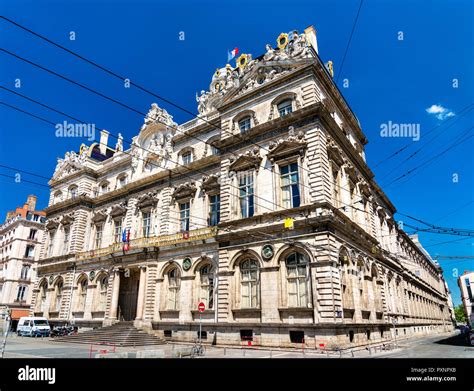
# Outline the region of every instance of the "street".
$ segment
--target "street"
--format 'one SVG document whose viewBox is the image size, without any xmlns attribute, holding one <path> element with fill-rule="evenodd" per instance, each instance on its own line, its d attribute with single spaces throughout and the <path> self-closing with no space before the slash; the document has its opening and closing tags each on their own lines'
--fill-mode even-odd
<svg viewBox="0 0 474 391">
<path fill-rule="evenodd" d="M 337 352 L 325 352 L 310 350 L 288 350 L 274 349 L 206 346 L 206 351 L 203 358 L 340 358 L 470 358 L 474 358 L 474 347 L 468 346 L 458 332 L 423 337 L 414 338 L 398 341 L 398 347 L 390 351 L 373 353 L 363 348 L 352 351 L 346 350 L 341 354 Z M 89 358 L 93 349 L 92 356 L 102 350 L 112 350 L 112 348 L 95 345 L 87 345 L 55 342 L 45 339 L 11 336 L 7 341 L 5 352 L 5 358 Z M 137 351 L 148 350 L 158 350 L 163 351 L 166 358 L 177 357 L 177 351 L 191 345 L 170 343 L 162 345 L 131 348 L 116 347 L 115 352 L 128 352 L 128 357 L 132 358 L 136 356 Z"/>
</svg>

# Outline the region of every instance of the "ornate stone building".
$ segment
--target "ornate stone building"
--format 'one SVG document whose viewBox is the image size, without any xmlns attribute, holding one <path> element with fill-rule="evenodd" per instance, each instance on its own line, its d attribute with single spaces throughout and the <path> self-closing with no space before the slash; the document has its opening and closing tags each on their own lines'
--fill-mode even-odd
<svg viewBox="0 0 474 391">
<path fill-rule="evenodd" d="M 28 315 L 32 299 L 37 265 L 40 255 L 40 251 L 44 238 L 45 224 L 45 212 L 36 210 L 37 197 L 30 194 L 23 206 L 8 212 L 5 221 L 0 227 L 0 312 L 4 313 L 6 309 L 11 310 L 12 329 L 16 330 L 16 325 L 20 317 Z"/>
<path fill-rule="evenodd" d="M 441 271 L 394 221 L 395 208 L 382 191 L 365 161 L 364 147 L 367 141 L 356 118 L 318 56 L 315 31 L 311 26 L 302 33 L 281 34 L 274 49 L 270 44 L 259 58 L 243 53 L 236 61 L 236 68 L 229 65 L 214 72 L 209 90 L 197 96 L 199 117 L 179 126 L 166 111 L 153 104 L 130 148 L 125 150 L 120 136 L 115 148 L 107 146 L 109 133 L 102 131 L 100 143 L 84 146 L 60 159 L 50 184 L 51 196 L 47 212 L 47 233 L 32 310 L 53 320 L 73 320 L 81 327 L 96 327 L 124 320 L 172 340 L 196 340 L 199 328 L 198 303 L 203 302 L 207 308 L 202 314 L 203 338 L 216 343 L 239 344 L 250 339 L 254 345 L 301 346 L 356 345 L 417 333 L 450 330 L 447 293 Z"/>
</svg>

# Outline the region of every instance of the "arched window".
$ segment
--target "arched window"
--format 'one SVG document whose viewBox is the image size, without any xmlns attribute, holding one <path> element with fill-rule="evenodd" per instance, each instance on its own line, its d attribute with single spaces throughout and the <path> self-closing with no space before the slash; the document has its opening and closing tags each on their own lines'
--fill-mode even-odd
<svg viewBox="0 0 474 391">
<path fill-rule="evenodd" d="M 309 267 L 307 259 L 303 254 L 295 252 L 286 257 L 286 262 L 288 291 L 288 307 L 308 307 L 310 303 L 309 298 Z"/>
<path fill-rule="evenodd" d="M 54 204 L 58 203 L 62 201 L 62 192 L 60 191 L 56 191 L 54 194 Z"/>
<path fill-rule="evenodd" d="M 116 188 L 118 189 L 123 187 L 127 184 L 127 180 L 128 178 L 126 174 L 123 173 L 117 176 Z"/>
<path fill-rule="evenodd" d="M 47 293 L 47 281 L 43 280 L 40 285 L 36 303 L 36 311 L 39 312 L 43 312 L 45 308 L 45 305 Z"/>
<path fill-rule="evenodd" d="M 293 112 L 292 104 L 292 100 L 290 99 L 286 99 L 278 104 L 277 106 L 278 112 L 280 117 L 283 117 Z"/>
<path fill-rule="evenodd" d="M 56 283 L 54 287 L 54 298 L 51 303 L 52 305 L 52 311 L 55 312 L 59 312 L 61 307 L 62 302 L 63 288 L 63 281 L 61 277 Z"/>
<path fill-rule="evenodd" d="M 71 199 L 75 199 L 78 195 L 78 186 L 76 185 L 71 185 L 68 190 L 69 198 Z"/>
<path fill-rule="evenodd" d="M 97 285 L 98 298 L 97 303 L 97 311 L 101 312 L 106 310 L 107 297 L 108 283 L 108 276 L 106 275 L 102 275 L 104 276 L 99 277 Z"/>
<path fill-rule="evenodd" d="M 354 309 L 354 303 L 352 282 L 349 274 L 350 258 L 348 253 L 345 249 L 341 249 L 339 256 L 339 263 L 341 278 L 341 285 L 342 305 L 344 309 Z"/>
<path fill-rule="evenodd" d="M 178 310 L 179 306 L 180 279 L 179 272 L 177 268 L 173 268 L 173 269 L 169 271 L 167 275 L 168 281 L 168 291 L 167 310 Z"/>
<path fill-rule="evenodd" d="M 259 307 L 259 281 L 258 264 L 256 260 L 247 259 L 243 261 L 240 265 L 241 279 L 241 308 L 255 308 Z"/>
<path fill-rule="evenodd" d="M 99 186 L 101 195 L 107 193 L 109 190 L 109 182 L 107 181 L 103 181 Z"/>
<path fill-rule="evenodd" d="M 86 301 L 87 291 L 88 282 L 86 276 L 84 276 L 79 280 L 77 290 L 77 294 L 76 311 L 80 312 L 84 311 Z"/>
<path fill-rule="evenodd" d="M 212 266 L 208 264 L 201 267 L 199 271 L 199 301 L 204 303 L 206 309 L 213 309 L 214 299 L 214 277 L 213 273 L 214 273 Z"/>
</svg>

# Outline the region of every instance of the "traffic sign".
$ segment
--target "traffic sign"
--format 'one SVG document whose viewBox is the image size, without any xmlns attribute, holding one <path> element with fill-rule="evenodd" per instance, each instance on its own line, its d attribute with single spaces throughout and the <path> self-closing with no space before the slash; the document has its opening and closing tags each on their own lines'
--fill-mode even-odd
<svg viewBox="0 0 474 391">
<path fill-rule="evenodd" d="M 202 313 L 203 312 L 205 311 L 205 304 L 202 302 L 201 301 L 198 305 L 198 311 Z"/>
</svg>

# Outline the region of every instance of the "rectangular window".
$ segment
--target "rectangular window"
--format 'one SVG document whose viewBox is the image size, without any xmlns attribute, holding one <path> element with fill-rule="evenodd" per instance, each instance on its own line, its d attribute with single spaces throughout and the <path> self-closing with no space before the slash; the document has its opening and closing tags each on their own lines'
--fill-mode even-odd
<svg viewBox="0 0 474 391">
<path fill-rule="evenodd" d="M 25 257 L 28 258 L 33 258 L 34 256 L 34 248 L 36 248 L 32 245 L 27 245 L 26 248 L 25 253 Z"/>
<path fill-rule="evenodd" d="M 239 128 L 241 133 L 244 133 L 248 131 L 251 127 L 251 121 L 250 117 L 246 117 L 239 121 Z"/>
<path fill-rule="evenodd" d="M 122 239 L 122 219 L 116 219 L 118 220 L 114 220 L 114 242 L 116 243 L 120 243 Z"/>
<path fill-rule="evenodd" d="M 190 221 L 190 205 L 189 201 L 184 203 L 180 203 L 179 205 L 180 215 L 180 230 L 183 232 L 189 231 Z"/>
<path fill-rule="evenodd" d="M 182 154 L 183 165 L 185 165 L 190 164 L 192 160 L 192 156 L 190 152 L 189 152 Z"/>
<path fill-rule="evenodd" d="M 36 229 L 31 229 L 29 235 L 28 239 L 33 240 L 35 239 L 37 231 Z"/>
<path fill-rule="evenodd" d="M 290 100 L 286 100 L 278 104 L 278 108 L 279 116 L 282 117 L 283 117 L 291 113 L 292 113 L 292 101 Z"/>
<path fill-rule="evenodd" d="M 217 226 L 220 220 L 220 195 L 212 195 L 210 196 L 209 197 L 209 225 L 212 226 Z"/>
<path fill-rule="evenodd" d="M 96 231 L 95 244 L 95 248 L 97 249 L 101 248 L 103 233 L 103 224 L 101 224 L 96 226 Z"/>
<path fill-rule="evenodd" d="M 473 298 L 472 291 L 469 278 L 465 278 L 465 283 L 467 291 L 468 297 L 471 301 Z"/>
<path fill-rule="evenodd" d="M 151 232 L 151 212 L 143 212 L 142 215 L 142 229 L 143 237 L 149 237 Z"/>
<path fill-rule="evenodd" d="M 295 162 L 290 164 L 280 167 L 281 182 L 282 202 L 284 208 L 291 208 L 300 206 L 300 193 L 299 184 L 298 163 Z"/>
<path fill-rule="evenodd" d="M 240 173 L 238 178 L 239 184 L 239 201 L 241 216 L 243 218 L 252 217 L 254 214 L 254 199 L 253 176 L 253 172 L 244 172 Z"/>
<path fill-rule="evenodd" d="M 51 231 L 49 236 L 48 253 L 48 257 L 51 257 L 53 254 L 53 247 L 55 235 L 55 231 Z"/>
<path fill-rule="evenodd" d="M 63 249 L 63 255 L 67 254 L 69 250 L 69 240 L 70 230 L 69 228 L 65 228 L 64 231 Z"/>
<path fill-rule="evenodd" d="M 16 300 L 19 301 L 23 301 L 25 300 L 27 287 L 25 286 L 19 286 L 18 289 L 17 293 L 17 297 Z"/>
</svg>

